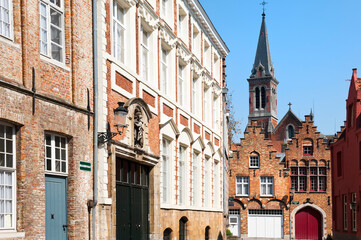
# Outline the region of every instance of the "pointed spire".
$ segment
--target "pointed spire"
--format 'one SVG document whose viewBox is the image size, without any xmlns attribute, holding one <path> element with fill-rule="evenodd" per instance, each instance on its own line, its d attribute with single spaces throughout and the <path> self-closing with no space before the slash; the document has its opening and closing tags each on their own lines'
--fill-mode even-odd
<svg viewBox="0 0 361 240">
<path fill-rule="evenodd" d="M 314 117 L 314 115 L 311 107 L 310 116 L 310 121 L 313 121 Z"/>
<path fill-rule="evenodd" d="M 265 14 L 263 11 L 262 16 L 262 22 L 259 37 L 257 49 L 251 77 L 256 76 L 257 76 L 257 71 L 262 73 L 258 75 L 265 76 L 269 75 L 274 76 L 274 70 L 273 65 L 271 59 L 268 37 L 265 20 Z"/>
</svg>

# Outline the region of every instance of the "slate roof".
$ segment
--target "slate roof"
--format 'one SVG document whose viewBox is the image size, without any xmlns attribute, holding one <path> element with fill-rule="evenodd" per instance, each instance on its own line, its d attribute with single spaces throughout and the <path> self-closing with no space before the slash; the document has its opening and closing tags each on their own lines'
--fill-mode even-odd
<svg viewBox="0 0 361 240">
<path fill-rule="evenodd" d="M 263 12 L 262 17 L 262 22 L 259 37 L 256 55 L 252 71 L 251 77 L 255 76 L 257 72 L 257 68 L 261 66 L 264 70 L 265 71 L 265 75 L 273 75 L 274 69 L 271 59 L 269 44 L 268 37 L 265 20 L 265 15 Z"/>
</svg>

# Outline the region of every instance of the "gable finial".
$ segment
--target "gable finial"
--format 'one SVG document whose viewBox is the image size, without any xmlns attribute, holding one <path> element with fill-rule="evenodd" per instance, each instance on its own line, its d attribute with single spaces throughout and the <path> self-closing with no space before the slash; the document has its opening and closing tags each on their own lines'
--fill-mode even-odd
<svg viewBox="0 0 361 240">
<path fill-rule="evenodd" d="M 264 0 L 259 4 L 263 6 L 263 11 L 262 16 L 265 17 L 265 5 L 269 3 L 267 2 L 265 2 Z"/>
<path fill-rule="evenodd" d="M 288 105 L 289 105 L 289 110 L 291 110 L 291 107 L 292 103 L 290 101 Z"/>
</svg>

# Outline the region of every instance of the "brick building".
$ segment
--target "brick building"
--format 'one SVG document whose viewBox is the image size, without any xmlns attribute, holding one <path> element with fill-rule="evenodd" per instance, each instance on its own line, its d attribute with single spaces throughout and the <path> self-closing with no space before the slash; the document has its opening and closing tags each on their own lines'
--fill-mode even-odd
<svg viewBox="0 0 361 240">
<path fill-rule="evenodd" d="M 72 4 L 68 1 L 31 0 L 27 1 L 7 0 L 1 2 L 0 29 L 0 150 L 0 239 L 54 239 L 59 236 L 63 239 L 88 239 L 90 231 L 89 226 L 88 200 L 93 198 L 92 184 L 93 176 L 91 171 L 82 171 L 82 161 L 85 166 L 92 165 L 93 155 L 93 122 L 92 111 L 93 107 L 92 48 L 92 16 L 91 1 L 78 1 Z"/>
<path fill-rule="evenodd" d="M 99 118 L 97 124 L 99 132 L 117 132 L 114 123 L 114 111 L 118 106 L 118 102 L 122 102 L 128 111 L 127 124 L 123 134 L 115 136 L 112 140 L 99 144 L 98 159 L 98 204 L 96 208 L 96 232 L 100 239 L 142 239 L 199 239 L 204 238 L 215 239 L 220 235 L 224 235 L 224 187 L 224 163 L 228 156 L 227 137 L 224 137 L 226 124 L 221 124 L 223 118 L 224 100 L 222 90 L 225 86 L 225 59 L 229 50 L 217 32 L 198 0 L 98 0 L 98 40 Z"/>
<path fill-rule="evenodd" d="M 241 141 L 232 145 L 233 156 L 230 160 L 229 189 L 230 202 L 229 213 L 229 228 L 233 234 L 245 238 L 263 237 L 270 238 L 276 238 L 315 239 L 321 239 L 331 233 L 331 179 L 329 141 L 329 136 L 325 136 L 319 133 L 313 122 L 313 114 L 305 116 L 305 120 L 301 121 L 291 110 L 291 103 L 289 110 L 279 123 L 277 116 L 277 86 L 279 82 L 275 79 L 274 68 L 271 59 L 264 13 L 263 13 L 261 27 L 255 60 L 249 81 L 249 123 Z"/>
<path fill-rule="evenodd" d="M 332 198 L 333 202 L 333 229 L 334 239 L 361 239 L 360 213 L 359 209 L 360 199 L 360 191 L 361 151 L 360 129 L 361 125 L 361 109 L 360 105 L 361 93 L 361 79 L 357 77 L 357 69 L 353 69 L 353 72 L 347 100 L 346 101 L 346 119 L 345 126 L 341 127 L 341 131 L 337 135 L 337 141 L 331 146 L 333 175 L 332 180 L 333 194 Z"/>
</svg>

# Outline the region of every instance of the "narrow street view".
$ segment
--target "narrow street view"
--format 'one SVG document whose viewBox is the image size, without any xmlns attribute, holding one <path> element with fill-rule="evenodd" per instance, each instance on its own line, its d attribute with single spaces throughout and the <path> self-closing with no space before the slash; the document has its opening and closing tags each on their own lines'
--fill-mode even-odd
<svg viewBox="0 0 361 240">
<path fill-rule="evenodd" d="M 241 240 L 246 239 L 361 240 L 361 212 L 358 206 L 361 200 L 361 84 L 357 68 L 361 69 L 360 0 L 341 1 L 307 0 L 301 2 L 213 0 L 0 0 L 0 240 Z"/>
</svg>

